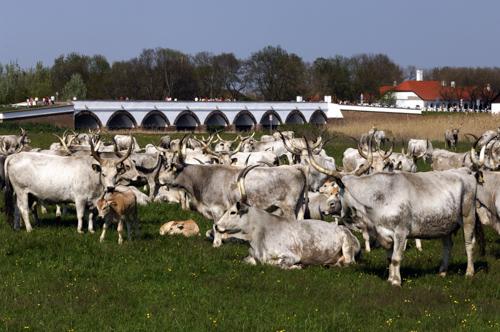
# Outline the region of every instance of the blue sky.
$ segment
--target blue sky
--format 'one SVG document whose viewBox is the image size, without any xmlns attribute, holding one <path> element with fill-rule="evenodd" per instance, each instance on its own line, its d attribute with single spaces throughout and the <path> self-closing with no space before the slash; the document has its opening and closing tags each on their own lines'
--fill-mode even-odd
<svg viewBox="0 0 500 332">
<path fill-rule="evenodd" d="M 23 67 L 33 66 L 38 60 L 51 65 L 55 57 L 75 51 L 89 55 L 102 54 L 112 61 L 128 59 L 137 55 L 145 48 L 168 47 L 192 54 L 200 51 L 221 52 L 233 52 L 240 57 L 245 57 L 267 45 L 279 45 L 309 61 L 321 56 L 326 57 L 338 54 L 346 56 L 362 53 L 385 53 L 402 66 L 415 65 L 422 68 L 437 66 L 500 66 L 500 1 L 426 0 L 364 0 L 337 1 L 315 0 L 302 1 L 290 0 L 254 0 L 250 1 L 228 0 L 188 0 L 176 1 L 144 0 L 140 1 L 124 0 L 3 0 L 0 9 L 0 63 L 16 61 Z"/>
</svg>

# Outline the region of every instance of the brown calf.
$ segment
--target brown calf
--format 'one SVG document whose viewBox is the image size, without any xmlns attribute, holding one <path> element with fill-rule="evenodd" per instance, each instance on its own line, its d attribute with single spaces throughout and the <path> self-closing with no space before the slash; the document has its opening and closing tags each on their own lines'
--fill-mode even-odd
<svg viewBox="0 0 500 332">
<path fill-rule="evenodd" d="M 161 226 L 160 231 L 160 235 L 170 235 L 181 234 L 187 237 L 193 236 L 195 235 L 199 235 L 199 228 L 195 221 L 191 220 L 187 220 L 185 221 L 172 221 L 168 222 Z"/>
<path fill-rule="evenodd" d="M 105 233 L 111 222 L 117 222 L 118 224 L 117 229 L 119 237 L 118 241 L 119 245 L 123 243 L 123 239 L 122 235 L 123 229 L 123 222 L 126 221 L 128 240 L 131 240 L 131 225 L 134 224 L 136 234 L 138 230 L 137 209 L 137 202 L 136 197 L 132 190 L 125 190 L 127 191 L 120 192 L 116 191 L 111 193 L 107 193 L 96 202 L 99 217 L 103 218 L 105 220 L 102 233 L 100 237 L 100 241 L 103 242 L 105 237 Z"/>
</svg>

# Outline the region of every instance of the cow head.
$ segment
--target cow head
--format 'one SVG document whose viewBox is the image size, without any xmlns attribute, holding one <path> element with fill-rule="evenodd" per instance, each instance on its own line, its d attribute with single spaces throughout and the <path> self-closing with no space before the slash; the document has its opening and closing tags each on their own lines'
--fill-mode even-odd
<svg viewBox="0 0 500 332">
<path fill-rule="evenodd" d="M 96 206 L 98 213 L 98 217 L 103 218 L 105 218 L 110 212 L 112 203 L 104 198 L 103 196 L 96 201 Z"/>
<path fill-rule="evenodd" d="M 215 229 L 218 233 L 225 234 L 244 240 L 250 240 L 249 235 L 249 231 L 251 226 L 251 222 L 249 216 L 250 206 L 243 202 L 239 201 L 237 203 L 233 204 L 215 224 Z"/>
<path fill-rule="evenodd" d="M 124 181 L 127 182 L 133 182 L 137 181 L 139 174 L 133 162 L 129 158 L 132 152 L 133 146 L 133 141 L 130 139 L 130 144 L 126 153 L 122 155 L 116 150 L 117 158 L 110 159 L 101 158 L 99 152 L 96 151 L 92 142 L 91 143 L 91 154 L 95 161 L 91 164 L 94 171 L 100 174 L 102 184 L 107 192 L 113 192 L 117 183 Z"/>
</svg>

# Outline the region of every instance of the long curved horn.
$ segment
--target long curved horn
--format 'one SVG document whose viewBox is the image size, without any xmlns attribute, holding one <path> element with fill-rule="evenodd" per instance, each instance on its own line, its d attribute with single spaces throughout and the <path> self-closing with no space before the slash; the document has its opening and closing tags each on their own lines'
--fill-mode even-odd
<svg viewBox="0 0 500 332">
<path fill-rule="evenodd" d="M 471 150 L 469 155 L 470 157 L 471 162 L 477 167 L 479 168 L 484 166 L 485 152 L 485 147 L 484 145 L 481 149 L 479 159 L 478 161 L 477 157 L 476 152 L 474 148 L 475 147 L 471 147 Z"/>
<path fill-rule="evenodd" d="M 385 151 L 382 155 L 381 151 L 384 151 L 380 149 L 377 150 L 382 159 L 385 160 L 387 159 L 392 155 L 394 146 L 394 143 L 393 140 L 390 148 L 388 152 L 386 154 Z"/>
<path fill-rule="evenodd" d="M 180 142 L 180 146 L 179 155 L 178 153 L 179 162 L 183 164 L 185 163 L 186 153 L 186 144 L 185 142 L 187 138 L 189 138 L 190 135 L 184 135 Z"/>
<path fill-rule="evenodd" d="M 94 149 L 94 145 L 92 141 L 90 141 L 90 146 L 91 154 L 94 159 L 100 163 L 102 163 L 103 160 L 102 159 L 99 155 L 99 153 Z"/>
<path fill-rule="evenodd" d="M 243 141 L 240 141 L 237 147 L 231 152 L 230 151 L 230 156 L 231 156 L 241 151 L 240 150 L 240 149 L 243 143 Z"/>
<path fill-rule="evenodd" d="M 500 143 L 500 141 L 497 141 L 490 147 L 489 152 L 489 163 L 488 167 L 493 170 L 496 170 L 498 167 L 499 160 L 497 159 L 499 158 L 497 153 L 496 146 L 496 145 Z"/>
<path fill-rule="evenodd" d="M 237 183 L 241 198 L 241 202 L 246 203 L 248 198 L 247 195 L 244 182 L 246 175 L 253 169 L 262 165 L 258 164 L 255 164 L 257 165 L 253 165 L 245 167 L 239 174 L 237 179 Z"/>
<path fill-rule="evenodd" d="M 320 172 L 328 175 L 333 177 L 337 179 L 341 179 L 342 178 L 342 174 L 335 170 L 325 168 L 317 163 L 314 157 L 308 142 L 306 140 L 306 146 L 308 153 L 308 158 L 311 165 Z"/>
<path fill-rule="evenodd" d="M 364 152 L 362 148 L 361 144 L 358 140 L 358 147 L 357 145 L 358 151 L 358 152 L 364 159 L 368 159 L 368 157 Z M 370 148 L 369 150 L 371 150 Z"/>
<path fill-rule="evenodd" d="M 287 141 L 283 134 L 278 129 L 278 133 L 279 133 L 282 140 L 286 149 L 286 150 L 295 155 L 301 155 L 301 151 L 296 152 L 298 151 L 293 150 L 288 146 Z"/>
<path fill-rule="evenodd" d="M 356 176 L 360 176 L 367 172 L 371 167 L 373 162 L 372 140 L 372 139 L 374 135 L 372 134 L 369 139 L 368 144 L 368 151 L 367 162 L 362 165 L 359 169 L 354 172 L 354 173 Z"/>
</svg>

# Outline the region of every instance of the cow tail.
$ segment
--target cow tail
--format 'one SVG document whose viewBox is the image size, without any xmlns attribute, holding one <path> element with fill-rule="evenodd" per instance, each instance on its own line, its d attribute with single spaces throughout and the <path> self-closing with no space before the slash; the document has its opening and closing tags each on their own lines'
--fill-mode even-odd
<svg viewBox="0 0 500 332">
<path fill-rule="evenodd" d="M 476 240 L 479 246 L 479 251 L 481 256 L 485 256 L 485 239 L 483 227 L 483 226 L 476 211 L 475 225 L 474 228 L 474 232 Z"/>
<path fill-rule="evenodd" d="M 308 184 L 306 171 L 303 166 L 299 168 L 304 181 L 304 185 L 302 194 L 303 198 L 303 203 L 302 201 L 303 206 L 304 216 L 308 208 L 309 203 L 308 192 Z"/>
<path fill-rule="evenodd" d="M 15 210 L 14 201 L 14 195 L 12 186 L 10 182 L 8 170 L 8 166 L 9 164 L 7 159 L 4 166 L 5 179 L 4 196 L 4 209 L 6 217 L 6 221 L 12 226 L 14 225 L 14 214 Z"/>
</svg>

